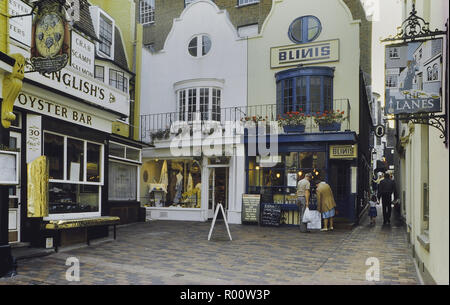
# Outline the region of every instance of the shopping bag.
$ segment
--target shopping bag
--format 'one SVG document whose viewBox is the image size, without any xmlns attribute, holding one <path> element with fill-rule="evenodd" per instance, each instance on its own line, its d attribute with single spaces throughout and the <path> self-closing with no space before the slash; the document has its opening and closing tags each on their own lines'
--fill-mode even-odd
<svg viewBox="0 0 450 305">
<path fill-rule="evenodd" d="M 310 210 L 308 209 L 310 208 L 306 208 L 306 209 L 303 216 L 302 222 L 305 223 L 309 223 L 312 219 L 312 214 Z"/>
<path fill-rule="evenodd" d="M 312 217 L 311 221 L 307 224 L 307 228 L 311 230 L 311 229 L 313 230 L 318 229 L 319 231 L 322 227 L 321 222 L 321 213 L 317 211 L 310 211 Z"/>
</svg>

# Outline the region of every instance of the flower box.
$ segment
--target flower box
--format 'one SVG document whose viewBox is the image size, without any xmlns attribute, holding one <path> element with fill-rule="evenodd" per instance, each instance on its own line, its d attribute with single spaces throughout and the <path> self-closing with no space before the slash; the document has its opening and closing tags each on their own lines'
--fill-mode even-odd
<svg viewBox="0 0 450 305">
<path fill-rule="evenodd" d="M 337 122 L 333 122 L 335 123 L 321 124 L 319 124 L 319 129 L 321 132 L 332 131 L 340 131 L 341 129 L 341 123 Z"/>
<path fill-rule="evenodd" d="M 285 125 L 287 126 L 283 126 L 285 134 L 286 133 L 304 133 L 305 131 L 306 126 L 304 125 Z"/>
</svg>

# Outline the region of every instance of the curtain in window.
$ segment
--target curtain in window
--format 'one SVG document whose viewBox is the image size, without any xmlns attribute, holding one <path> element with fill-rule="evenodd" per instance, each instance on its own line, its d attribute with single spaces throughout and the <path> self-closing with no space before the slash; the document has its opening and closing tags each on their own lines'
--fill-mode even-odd
<svg viewBox="0 0 450 305">
<path fill-rule="evenodd" d="M 133 200 L 137 200 L 137 167 L 133 165 L 129 165 L 115 162 L 109 162 L 109 200 L 115 201 L 122 200 L 130 201 Z"/>
</svg>

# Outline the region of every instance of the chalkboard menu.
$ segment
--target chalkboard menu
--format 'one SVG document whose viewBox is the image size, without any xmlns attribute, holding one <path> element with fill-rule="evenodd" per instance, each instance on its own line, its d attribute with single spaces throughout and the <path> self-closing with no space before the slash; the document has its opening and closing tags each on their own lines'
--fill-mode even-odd
<svg viewBox="0 0 450 305">
<path fill-rule="evenodd" d="M 280 226 L 281 212 L 281 205 L 277 204 L 262 204 L 261 219 L 261 225 L 266 226 Z"/>
<path fill-rule="evenodd" d="M 258 221 L 259 215 L 260 195 L 254 195 L 244 194 L 242 198 L 242 222 L 253 222 L 257 223 Z"/>
</svg>

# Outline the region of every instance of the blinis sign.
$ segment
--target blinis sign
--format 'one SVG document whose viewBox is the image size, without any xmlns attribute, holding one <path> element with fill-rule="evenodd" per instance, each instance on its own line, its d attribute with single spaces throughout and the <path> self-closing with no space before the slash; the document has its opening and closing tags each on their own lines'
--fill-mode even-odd
<svg viewBox="0 0 450 305">
<path fill-rule="evenodd" d="M 70 49 L 70 37 L 69 26 L 66 20 L 65 0 L 42 0 L 34 4 L 38 7 L 38 12 L 32 26 L 32 33 L 31 64 L 34 70 L 41 73 L 49 73 L 59 71 L 67 65 L 69 59 Z"/>
</svg>

